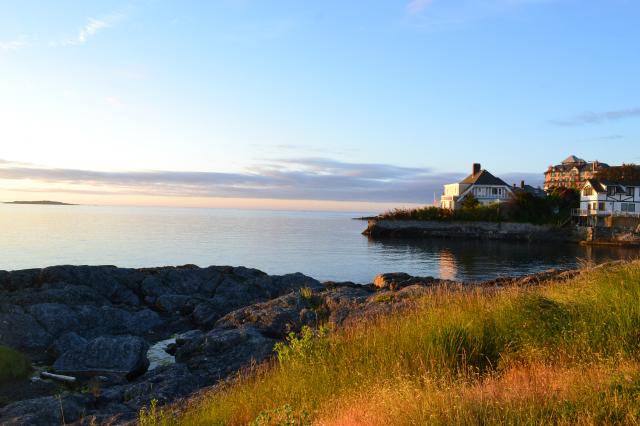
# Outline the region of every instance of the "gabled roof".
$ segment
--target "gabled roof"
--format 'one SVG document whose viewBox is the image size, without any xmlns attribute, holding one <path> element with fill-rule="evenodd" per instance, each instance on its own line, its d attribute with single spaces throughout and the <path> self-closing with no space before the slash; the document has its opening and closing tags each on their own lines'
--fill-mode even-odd
<svg viewBox="0 0 640 426">
<path fill-rule="evenodd" d="M 529 193 L 535 196 L 542 196 L 542 198 L 545 194 L 544 190 L 538 187 L 538 188 L 532 186 L 525 183 L 524 187 L 518 187 L 514 185 L 513 190 L 515 192 L 524 192 Z"/>
<path fill-rule="evenodd" d="M 465 179 L 460 182 L 461 184 L 482 185 L 487 185 L 508 186 L 504 181 L 496 177 L 486 170 L 482 170 L 478 173 L 469 175 Z"/>
<path fill-rule="evenodd" d="M 590 179 L 586 182 L 592 186 L 596 192 L 606 192 L 607 187 L 615 186 L 619 187 L 624 188 L 631 186 L 632 187 L 636 187 L 640 186 L 640 182 L 630 182 L 622 183 L 614 181 L 608 180 L 594 179 Z"/>
<path fill-rule="evenodd" d="M 599 180 L 593 179 L 588 179 L 585 185 L 585 187 L 588 183 L 596 192 L 606 192 L 606 191 L 605 187 L 601 184 Z"/>
<path fill-rule="evenodd" d="M 585 160 L 579 158 L 574 155 L 571 155 L 565 159 L 562 163 L 563 164 L 586 163 L 585 162 Z"/>
</svg>

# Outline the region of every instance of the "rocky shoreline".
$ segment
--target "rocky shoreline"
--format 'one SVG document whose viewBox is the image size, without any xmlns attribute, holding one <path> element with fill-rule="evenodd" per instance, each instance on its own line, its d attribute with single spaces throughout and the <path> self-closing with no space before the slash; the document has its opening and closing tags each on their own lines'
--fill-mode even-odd
<svg viewBox="0 0 640 426">
<path fill-rule="evenodd" d="M 398 220 L 373 218 L 369 220 L 367 228 L 362 234 L 376 238 L 432 238 L 522 241 L 559 242 L 570 242 L 575 243 L 585 239 L 586 231 L 578 229 L 563 228 L 551 225 L 538 225 L 526 223 L 502 222 L 425 221 L 419 220 Z"/>
<path fill-rule="evenodd" d="M 0 343 L 28 354 L 37 365 L 37 370 L 74 377 L 78 382 L 69 384 L 41 378 L 36 373 L 32 378 L 0 387 L 3 406 L 0 410 L 0 423 L 5 424 L 55 425 L 62 424 L 120 424 L 135 420 L 139 409 L 156 399 L 160 405 L 173 402 L 213 385 L 242 368 L 271 357 L 274 344 L 305 325 L 316 326 L 320 321 L 333 329 L 412 307 L 416 299 L 438 285 L 461 289 L 474 285 L 491 288 L 518 285 L 531 285 L 550 280 L 569 279 L 581 272 L 554 270 L 517 278 L 502 278 L 480 283 L 462 283 L 397 273 L 379 275 L 372 284 L 321 282 L 302 274 L 271 276 L 257 270 L 243 267 L 200 267 L 187 265 L 179 267 L 128 269 L 111 266 L 63 266 L 7 272 L 0 270 Z M 166 348 L 168 362 L 150 364 L 149 358 L 154 350 Z"/>
</svg>

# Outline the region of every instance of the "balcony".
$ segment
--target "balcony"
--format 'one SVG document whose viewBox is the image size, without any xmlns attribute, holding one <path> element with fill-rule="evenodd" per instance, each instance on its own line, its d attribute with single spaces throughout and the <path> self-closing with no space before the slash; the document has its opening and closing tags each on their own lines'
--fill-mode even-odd
<svg viewBox="0 0 640 426">
<path fill-rule="evenodd" d="M 572 209 L 572 216 L 577 217 L 588 217 L 590 216 L 607 217 L 611 216 L 616 217 L 631 217 L 640 218 L 640 212 L 629 212 L 613 211 L 586 209 Z"/>
</svg>

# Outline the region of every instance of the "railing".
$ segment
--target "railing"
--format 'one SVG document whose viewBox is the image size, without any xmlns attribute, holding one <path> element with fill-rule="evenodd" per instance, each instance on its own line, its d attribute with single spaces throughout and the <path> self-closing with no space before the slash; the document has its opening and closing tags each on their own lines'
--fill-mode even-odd
<svg viewBox="0 0 640 426">
<path fill-rule="evenodd" d="M 610 217 L 608 216 L 619 217 L 633 217 L 640 218 L 640 212 L 635 212 L 609 211 L 589 209 L 572 209 L 572 216 L 584 217 L 589 216 Z"/>
</svg>

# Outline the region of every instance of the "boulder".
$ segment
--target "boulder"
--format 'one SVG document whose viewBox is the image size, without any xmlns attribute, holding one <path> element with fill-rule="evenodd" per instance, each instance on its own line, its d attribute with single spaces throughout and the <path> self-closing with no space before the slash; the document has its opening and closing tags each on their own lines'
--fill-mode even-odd
<svg viewBox="0 0 640 426">
<path fill-rule="evenodd" d="M 53 396 L 30 399 L 17 402 L 0 409 L 0 418 L 3 425 L 11 425 L 20 426 L 24 425 L 37 426 L 58 426 L 62 424 L 69 424 L 81 420 L 88 406 L 92 404 L 94 400 L 93 396 L 89 394 L 75 394 L 62 397 Z"/>
<path fill-rule="evenodd" d="M 55 361 L 53 368 L 55 372 L 63 375 L 80 376 L 112 375 L 123 376 L 130 378 L 137 376 L 145 372 L 149 364 L 147 357 L 148 345 L 144 339 L 136 336 L 101 336 L 67 351 Z"/>
<path fill-rule="evenodd" d="M 414 277 L 406 273 L 396 272 L 394 273 L 386 273 L 377 275 L 374 279 L 374 287 L 381 289 L 385 289 L 396 290 L 410 285 L 419 284 L 430 284 L 438 280 L 432 277 Z"/>
<path fill-rule="evenodd" d="M 193 297 L 186 295 L 165 294 L 157 297 L 155 301 L 155 306 L 158 310 L 169 313 L 181 313 L 188 314 L 193 311 L 195 303 Z"/>
<path fill-rule="evenodd" d="M 45 330 L 31 315 L 20 312 L 16 309 L 10 311 L 0 312 L 0 344 L 5 345 L 28 352 L 33 355 L 43 351 L 49 346 L 53 339 L 52 335 Z"/>
<path fill-rule="evenodd" d="M 322 299 L 316 296 L 318 300 L 313 301 L 306 299 L 298 292 L 294 292 L 270 301 L 256 304 L 236 310 L 226 315 L 216 322 L 216 327 L 223 328 L 236 328 L 248 325 L 254 327 L 267 336 L 274 338 L 284 338 L 288 333 L 301 329 L 303 325 L 315 325 L 318 321 L 317 314 L 313 309 L 319 309 L 322 303 Z"/>
<path fill-rule="evenodd" d="M 99 308 L 92 306 L 82 306 L 78 308 L 80 322 L 83 326 L 79 333 L 85 337 L 95 337 L 103 335 L 124 335 L 128 334 L 137 335 L 142 335 L 164 323 L 157 313 L 149 309 L 145 309 L 136 311 L 130 311 L 107 305 Z"/>
<path fill-rule="evenodd" d="M 225 377 L 231 373 L 256 362 L 261 362 L 273 354 L 272 350 L 276 340 L 265 336 L 256 329 L 249 326 L 244 326 L 236 329 L 215 329 L 205 334 L 194 334 L 194 338 L 184 341 L 177 341 L 178 346 L 176 353 L 176 360 L 187 365 L 191 371 L 199 371 L 211 380 L 217 380 Z"/>
<path fill-rule="evenodd" d="M 35 318 L 37 322 L 43 326 L 48 333 L 55 337 L 69 331 L 75 331 L 80 327 L 79 318 L 76 312 L 66 305 L 55 303 L 44 303 L 40 304 L 35 304 L 29 307 L 28 312 Z"/>
<path fill-rule="evenodd" d="M 87 344 L 87 340 L 74 332 L 71 332 L 64 334 L 51 344 L 47 350 L 47 354 L 53 359 L 56 359 L 66 352 L 73 350 L 77 350 L 83 347 Z"/>
</svg>

